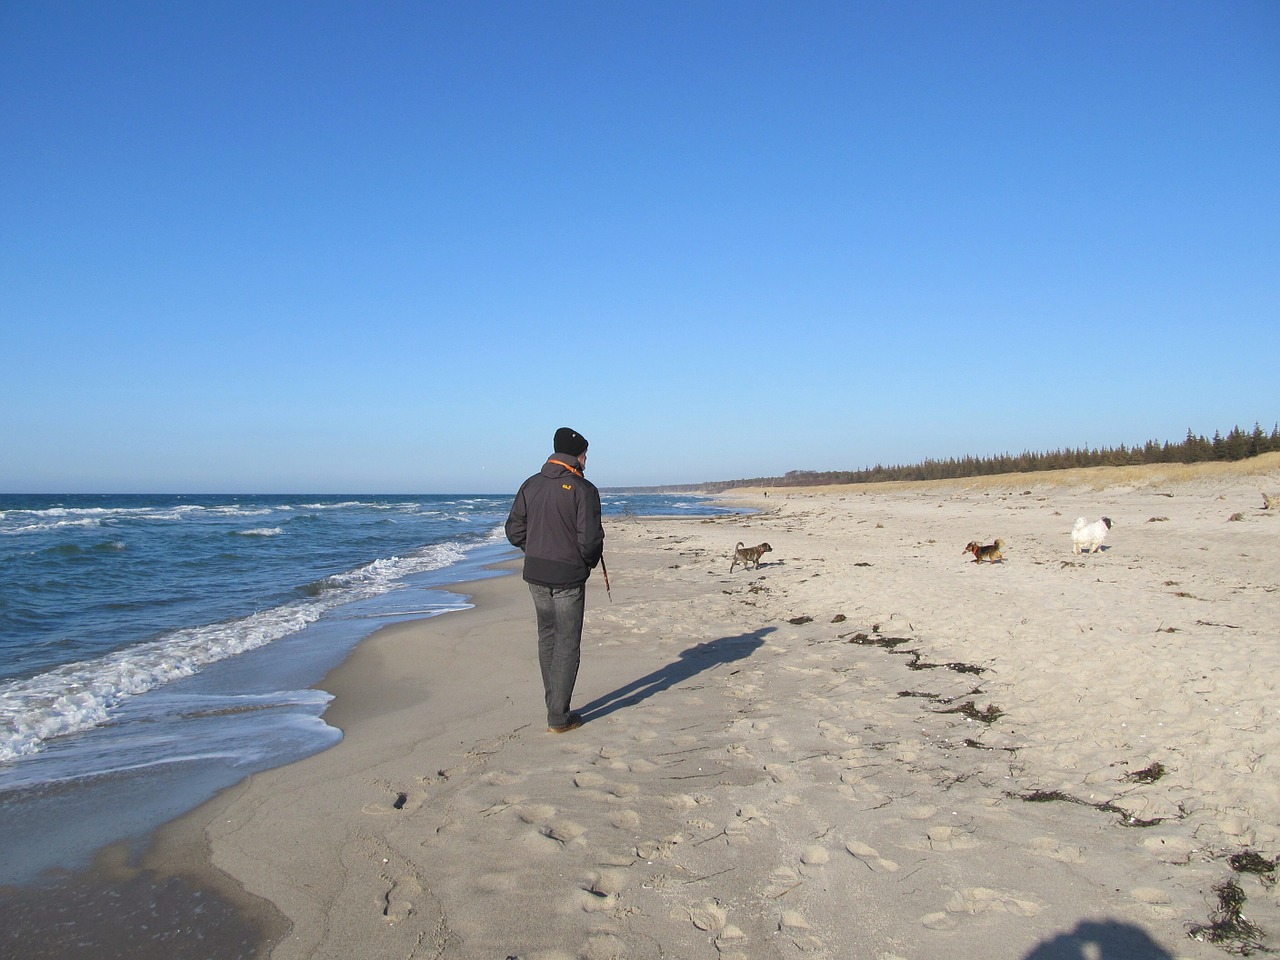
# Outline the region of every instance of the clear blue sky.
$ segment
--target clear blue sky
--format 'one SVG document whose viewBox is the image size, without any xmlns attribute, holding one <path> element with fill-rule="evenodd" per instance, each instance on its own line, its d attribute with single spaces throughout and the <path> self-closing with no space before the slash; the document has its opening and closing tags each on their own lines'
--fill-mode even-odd
<svg viewBox="0 0 1280 960">
<path fill-rule="evenodd" d="M 572 425 L 592 441 L 589 475 L 602 485 L 687 482 L 1167 438 L 1280 419 L 1280 2 L 1119 2 L 378 2 L 0 3 L 0 491 L 510 491 L 542 462 L 556 426 Z"/>
</svg>

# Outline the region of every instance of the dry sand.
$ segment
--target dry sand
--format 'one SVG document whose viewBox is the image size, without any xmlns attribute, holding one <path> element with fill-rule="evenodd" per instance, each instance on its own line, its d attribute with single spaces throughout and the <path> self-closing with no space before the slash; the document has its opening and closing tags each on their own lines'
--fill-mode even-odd
<svg viewBox="0 0 1280 960">
<path fill-rule="evenodd" d="M 450 960 L 657 958 L 1014 958 L 1037 959 L 1223 957 L 1225 949 L 1187 935 L 1216 916 L 1223 881 L 1235 881 L 1264 943 L 1280 945 L 1280 896 L 1267 876 L 1233 870 L 1228 858 L 1250 850 L 1270 860 L 1280 853 L 1280 517 L 1263 511 L 1259 489 L 1280 493 L 1280 456 L 1231 467 L 1101 470 L 959 482 L 736 493 L 737 502 L 762 512 L 707 520 L 620 519 L 606 527 L 612 602 L 592 579 L 576 705 L 588 723 L 565 736 L 545 733 L 529 598 L 517 575 L 465 586 L 477 609 L 381 630 L 324 684 L 337 698 L 327 718 L 346 732 L 335 749 L 251 779 L 170 828 L 154 856 L 203 855 L 288 919 L 274 960 L 428 957 Z M 1101 553 L 1073 555 L 1069 532 L 1075 516 L 1116 521 Z M 773 544 L 759 570 L 728 572 L 735 542 Z M 975 565 L 963 546 L 1003 538 L 1004 562 Z"/>
</svg>

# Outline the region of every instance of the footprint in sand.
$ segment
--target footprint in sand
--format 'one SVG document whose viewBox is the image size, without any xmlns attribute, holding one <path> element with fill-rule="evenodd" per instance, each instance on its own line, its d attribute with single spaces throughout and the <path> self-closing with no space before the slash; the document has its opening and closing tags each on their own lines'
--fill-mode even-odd
<svg viewBox="0 0 1280 960">
<path fill-rule="evenodd" d="M 881 857 L 879 851 L 869 845 L 855 841 L 850 841 L 844 846 L 848 853 L 865 864 L 874 872 L 896 872 L 901 868 L 897 862 Z"/>
<path fill-rule="evenodd" d="M 774 901 L 800 886 L 803 882 L 795 869 L 788 867 L 779 867 L 770 876 L 769 883 L 764 892 L 765 897 Z"/>
<path fill-rule="evenodd" d="M 581 888 L 583 895 L 581 907 L 584 912 L 592 913 L 613 909 L 617 904 L 621 893 L 625 887 L 628 879 L 626 870 L 606 870 L 588 876 Z"/>
<path fill-rule="evenodd" d="M 1142 844 L 1145 849 L 1159 860 L 1166 863 L 1181 865 L 1187 864 L 1199 848 L 1197 844 L 1185 838 L 1170 836 L 1165 837 L 1154 836 L 1144 839 Z"/>
<path fill-rule="evenodd" d="M 824 945 L 821 939 L 812 934 L 807 918 L 798 910 L 791 909 L 782 911 L 779 920 L 779 931 L 790 937 L 797 948 L 806 952 L 821 950 Z"/>
<path fill-rule="evenodd" d="M 826 848 L 820 845 L 811 845 L 803 849 L 800 854 L 800 862 L 803 870 L 810 872 L 821 869 L 830 861 L 830 853 Z"/>
<path fill-rule="evenodd" d="M 563 846 L 567 846 L 582 837 L 587 832 L 584 827 L 572 821 L 566 820 L 560 820 L 544 825 L 539 829 L 542 835 L 558 842 Z"/>
<path fill-rule="evenodd" d="M 1083 861 L 1083 848 L 1073 845 L 1063 843 L 1051 837 L 1039 837 L 1032 840 L 1030 850 L 1033 854 L 1066 863 L 1079 863 Z"/>
<path fill-rule="evenodd" d="M 536 825 L 550 820 L 558 812 L 554 806 L 543 804 L 531 803 L 533 804 L 523 804 L 516 808 L 516 815 L 522 821 L 531 825 Z"/>
<path fill-rule="evenodd" d="M 926 835 L 927 847 L 932 850 L 964 850 L 971 849 L 977 846 L 977 842 L 969 832 L 949 825 L 939 825 L 929 829 Z"/>
<path fill-rule="evenodd" d="M 629 878 L 626 870 L 600 870 L 599 873 L 591 874 L 588 884 L 588 892 L 604 897 L 611 896 L 615 897 L 625 890 Z"/>
<path fill-rule="evenodd" d="M 944 931 L 955 929 L 964 919 L 986 913 L 1005 913 L 1020 917 L 1033 917 L 1039 914 L 1041 905 L 1019 896 L 988 888 L 967 888 L 955 893 L 948 902 L 945 910 L 927 914 L 921 918 L 922 925 L 930 929 Z"/>
<path fill-rule="evenodd" d="M 677 812 L 686 812 L 692 810 L 698 805 L 698 801 L 692 796 L 685 794 L 670 794 L 660 798 L 661 803 L 670 809 Z"/>
<path fill-rule="evenodd" d="M 717 933 L 725 927 L 728 917 L 728 913 L 718 900 L 709 899 L 688 908 L 688 917 L 695 927 L 700 930 L 713 933 Z"/>
<path fill-rule="evenodd" d="M 641 822 L 641 817 L 636 811 L 627 809 L 625 810 L 619 810 L 611 814 L 609 821 L 613 827 L 622 830 L 632 830 L 638 828 Z"/>
<path fill-rule="evenodd" d="M 396 923 L 408 918 L 412 914 L 414 901 L 422 892 L 422 887 L 415 878 L 407 876 L 397 879 L 385 896 L 384 916 L 392 923 Z"/>
<path fill-rule="evenodd" d="M 794 778 L 794 773 L 792 769 L 786 765 L 776 764 L 767 764 L 763 767 L 765 772 L 773 782 L 780 784 L 788 782 Z"/>
</svg>

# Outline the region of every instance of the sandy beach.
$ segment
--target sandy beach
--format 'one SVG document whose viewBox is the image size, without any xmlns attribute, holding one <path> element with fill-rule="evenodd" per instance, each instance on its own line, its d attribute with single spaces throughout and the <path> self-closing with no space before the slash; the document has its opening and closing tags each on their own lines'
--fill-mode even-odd
<svg viewBox="0 0 1280 960">
<path fill-rule="evenodd" d="M 545 733 L 528 593 L 517 574 L 464 586 L 476 609 L 383 629 L 322 685 L 337 696 L 326 717 L 346 734 L 338 746 L 296 764 L 256 775 L 163 831 L 146 864 L 214 881 L 260 919 L 273 960 L 430 957 L 451 960 L 657 958 L 1020 958 L 1209 958 L 1280 942 L 1280 899 L 1273 881 L 1280 844 L 1280 521 L 1258 492 L 1280 493 L 1280 456 L 1237 464 L 1102 469 L 964 481 L 734 493 L 743 514 L 700 520 L 621 518 L 606 526 L 612 597 L 592 578 L 576 706 L 588 722 L 565 736 Z M 1070 531 L 1077 515 L 1115 521 L 1099 553 L 1073 554 Z M 1188 934 L 1231 917 L 1232 892 L 1250 924 L 1219 945 Z M 759 569 L 729 568 L 736 542 L 772 544 Z M 1001 563 L 974 563 L 965 543 L 1005 541 Z"/>
</svg>

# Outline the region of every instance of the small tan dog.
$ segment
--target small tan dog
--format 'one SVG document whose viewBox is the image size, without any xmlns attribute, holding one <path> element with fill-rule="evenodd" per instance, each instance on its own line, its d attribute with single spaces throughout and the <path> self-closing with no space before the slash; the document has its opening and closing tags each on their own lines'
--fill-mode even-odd
<svg viewBox="0 0 1280 960">
<path fill-rule="evenodd" d="M 757 570 L 760 564 L 760 560 L 764 553 L 771 552 L 772 548 L 767 542 L 751 547 L 744 546 L 743 542 L 737 542 L 730 570 L 731 574 L 739 562 L 743 563 L 745 570 L 753 563 Z"/>
<path fill-rule="evenodd" d="M 976 542 L 970 542 L 963 552 L 973 554 L 975 563 L 979 563 L 985 560 L 992 563 L 1003 561 L 1002 550 L 1005 542 L 1001 539 L 997 538 L 993 544 L 987 545 L 981 545 Z"/>
</svg>

